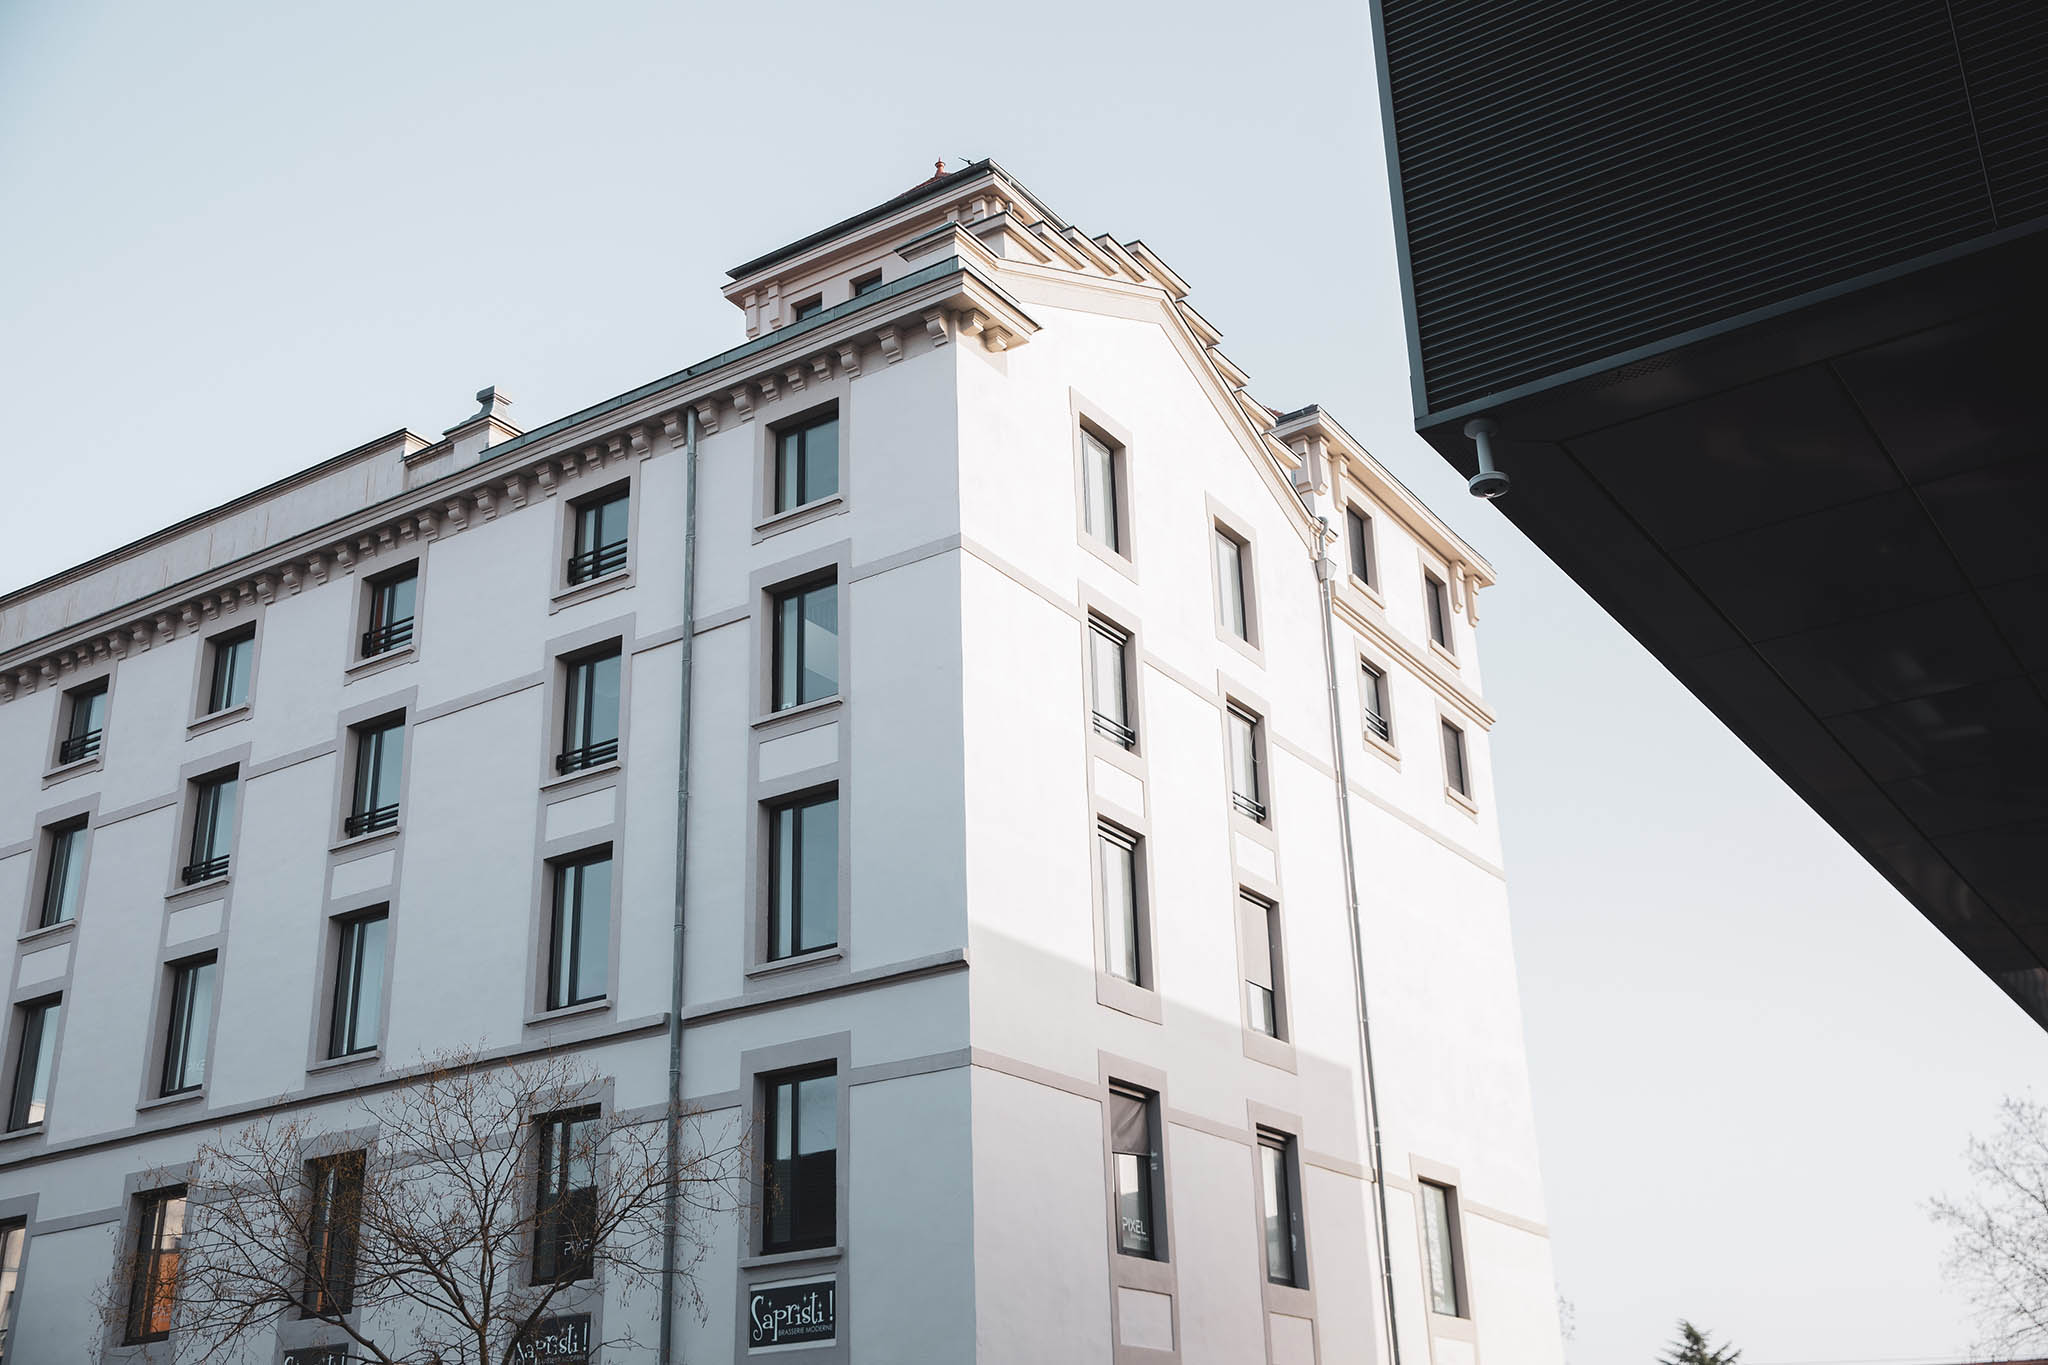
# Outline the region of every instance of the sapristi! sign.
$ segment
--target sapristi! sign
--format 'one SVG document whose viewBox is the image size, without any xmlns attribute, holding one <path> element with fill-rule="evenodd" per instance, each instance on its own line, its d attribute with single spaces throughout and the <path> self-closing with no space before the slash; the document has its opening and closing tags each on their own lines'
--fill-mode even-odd
<svg viewBox="0 0 2048 1365">
<path fill-rule="evenodd" d="M 585 1313 L 542 1318 L 514 1347 L 511 1359 L 517 1365 L 587 1365 L 591 1360 L 591 1316 Z"/>
<path fill-rule="evenodd" d="M 746 1312 L 749 1349 L 833 1341 L 836 1336 L 836 1279 L 755 1286 L 747 1295 Z"/>
</svg>

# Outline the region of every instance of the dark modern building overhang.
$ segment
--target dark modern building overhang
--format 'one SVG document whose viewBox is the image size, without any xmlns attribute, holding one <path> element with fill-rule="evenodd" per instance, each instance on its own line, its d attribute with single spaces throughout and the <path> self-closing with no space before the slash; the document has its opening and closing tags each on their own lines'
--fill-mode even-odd
<svg viewBox="0 0 2048 1365">
<path fill-rule="evenodd" d="M 2048 7 L 2025 0 L 1816 0 L 1802 5 L 1592 0 L 1377 0 L 1374 13 L 1420 433 L 1466 475 L 1477 468 L 1467 422 L 1489 417 L 1512 490 L 1498 505 L 2035 1019 L 2048 1026 L 2048 266 Z"/>
</svg>

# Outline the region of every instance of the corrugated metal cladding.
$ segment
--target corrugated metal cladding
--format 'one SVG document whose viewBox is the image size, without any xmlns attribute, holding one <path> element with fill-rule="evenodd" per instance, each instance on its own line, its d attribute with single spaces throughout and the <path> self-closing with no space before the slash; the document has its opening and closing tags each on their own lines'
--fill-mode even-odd
<svg viewBox="0 0 2048 1365">
<path fill-rule="evenodd" d="M 2040 132 L 2048 98 L 2048 2 L 2032 0 L 1380 0 L 1427 409 L 1436 413 L 2036 216 L 2048 209 L 2048 144 Z"/>
</svg>

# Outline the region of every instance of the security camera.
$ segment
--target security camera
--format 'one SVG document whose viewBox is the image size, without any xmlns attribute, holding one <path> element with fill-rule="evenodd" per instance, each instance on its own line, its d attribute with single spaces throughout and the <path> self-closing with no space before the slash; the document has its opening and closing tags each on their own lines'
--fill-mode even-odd
<svg viewBox="0 0 2048 1365">
<path fill-rule="evenodd" d="M 1509 476 L 1495 467 L 1492 454 L 1492 439 L 1499 429 L 1492 418 L 1475 418 L 1465 424 L 1463 433 L 1475 442 L 1479 471 L 1468 480 L 1468 490 L 1473 496 L 1490 500 L 1498 499 L 1508 493 L 1511 483 Z"/>
</svg>

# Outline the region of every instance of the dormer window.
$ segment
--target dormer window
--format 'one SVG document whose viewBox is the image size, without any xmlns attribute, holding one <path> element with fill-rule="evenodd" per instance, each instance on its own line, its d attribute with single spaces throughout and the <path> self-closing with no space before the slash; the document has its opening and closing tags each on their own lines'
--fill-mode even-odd
<svg viewBox="0 0 2048 1365">
<path fill-rule="evenodd" d="M 800 323 L 824 311 L 823 295 L 814 295 L 795 304 L 792 317 L 793 321 Z"/>
</svg>

